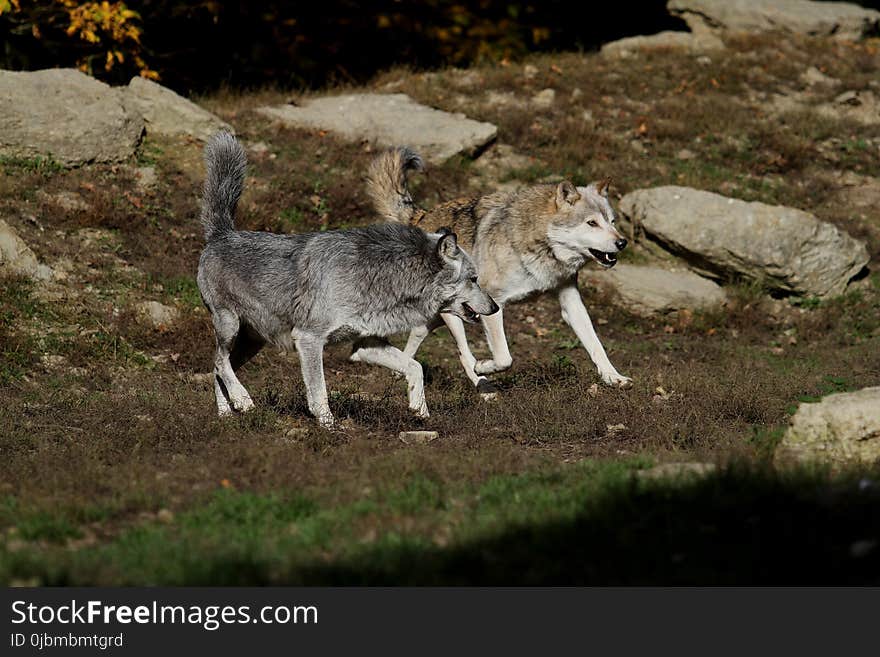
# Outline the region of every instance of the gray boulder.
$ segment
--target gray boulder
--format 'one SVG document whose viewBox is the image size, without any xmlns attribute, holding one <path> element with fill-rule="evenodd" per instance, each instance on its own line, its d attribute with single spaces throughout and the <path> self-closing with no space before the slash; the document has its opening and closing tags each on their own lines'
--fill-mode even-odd
<svg viewBox="0 0 880 657">
<path fill-rule="evenodd" d="M 138 114 L 126 108 L 118 92 L 107 85 L 73 69 L 49 69 L 31 72 L 0 71 L 0 155 L 26 158 L 49 157 L 66 166 L 75 166 L 91 162 L 112 162 L 126 159 L 133 154 L 143 134 L 144 122 Z"/>
<path fill-rule="evenodd" d="M 631 192 L 620 201 L 620 209 L 633 223 L 666 249 L 685 258 L 693 269 L 705 275 L 723 279 L 741 277 L 757 281 L 773 289 L 793 294 L 824 297 L 842 293 L 850 279 L 862 270 L 869 260 L 866 245 L 834 226 L 798 209 L 737 200 L 712 193 L 683 187 L 668 186 Z"/>
<path fill-rule="evenodd" d="M 870 387 L 854 392 L 829 395 L 817 403 L 801 403 L 791 421 L 790 426 L 777 448 L 775 456 L 780 462 L 822 460 L 837 463 L 859 462 L 872 463 L 880 459 L 880 387 Z"/>
<path fill-rule="evenodd" d="M 670 0 L 666 6 L 673 15 L 683 18 L 694 32 L 704 31 L 708 29 L 735 32 L 781 31 L 818 36 L 832 36 L 843 39 L 855 40 L 876 32 L 880 23 L 880 12 L 844 2 L 820 2 L 805 0 Z"/>
<path fill-rule="evenodd" d="M 19 236 L 15 230 L 4 221 L 0 219 L 0 273 L 8 273 L 44 281 L 52 278 L 53 272 L 49 267 L 40 263 L 31 249 Z"/>
<path fill-rule="evenodd" d="M 171 90 L 145 78 L 134 77 L 123 91 L 125 102 L 134 111 L 145 118 L 147 132 L 174 136 L 179 135 L 188 135 L 205 142 L 215 133 L 220 130 L 232 131 L 232 127 L 218 117 Z"/>
<path fill-rule="evenodd" d="M 491 124 L 470 119 L 459 113 L 453 114 L 418 104 L 405 94 L 385 94 L 363 93 L 310 99 L 301 104 L 259 108 L 257 112 L 293 127 L 328 130 L 353 141 L 367 140 L 384 146 L 405 145 L 412 147 L 430 161 L 442 162 L 457 154 L 472 155 L 496 138 L 497 128 Z"/>
<path fill-rule="evenodd" d="M 621 263 L 608 270 L 584 270 L 582 277 L 585 282 L 601 287 L 610 287 L 622 306 L 636 314 L 644 316 L 667 313 L 687 309 L 694 310 L 707 308 L 724 304 L 726 297 L 721 287 L 714 282 L 688 271 L 672 271 L 653 266 L 635 265 Z"/>
</svg>

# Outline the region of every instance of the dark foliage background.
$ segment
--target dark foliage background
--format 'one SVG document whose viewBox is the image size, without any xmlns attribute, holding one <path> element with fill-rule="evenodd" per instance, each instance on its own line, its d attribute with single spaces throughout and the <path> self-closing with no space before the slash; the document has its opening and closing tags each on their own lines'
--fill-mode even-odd
<svg viewBox="0 0 880 657">
<path fill-rule="evenodd" d="M 241 88 L 272 84 L 283 87 L 315 87 L 334 82 L 359 82 L 388 67 L 399 64 L 425 69 L 446 64 L 463 65 L 483 60 L 512 60 L 535 51 L 594 49 L 602 43 L 628 35 L 647 34 L 666 29 L 684 29 L 684 23 L 666 13 L 666 0 L 622 0 L 600 2 L 561 0 L 499 2 L 488 0 L 329 0 L 306 2 L 283 0 L 256 0 L 237 2 L 165 0 L 131 0 L 107 3 L 72 0 L 0 0 L 0 67 L 15 70 L 77 65 L 98 77 L 117 84 L 142 71 L 154 71 L 164 84 L 182 92 L 207 91 L 223 84 Z M 70 34 L 70 11 L 88 6 L 95 16 L 131 9 L 139 14 L 128 21 L 139 31 L 139 39 L 114 39 L 108 28 L 95 30 L 97 43 L 79 31 Z M 124 55 L 108 66 L 106 61 L 111 49 Z M 866 0 L 858 4 L 877 5 L 875 1 Z"/>
<path fill-rule="evenodd" d="M 513 59 L 533 51 L 588 49 L 621 36 L 683 27 L 665 12 L 665 0 L 622 0 L 612 3 L 574 2 L 563 0 L 536 2 L 493 2 L 488 0 L 428 1 L 400 0 L 296 2 L 277 0 L 234 2 L 163 0 L 128 0 L 126 6 L 140 14 L 142 55 L 150 69 L 157 71 L 163 83 L 182 92 L 204 91 L 223 83 L 245 88 L 270 83 L 285 87 L 317 86 L 332 82 L 364 81 L 376 72 L 399 63 L 422 69 L 447 64 L 464 65 L 475 61 Z M 71 38 L 65 32 L 67 21 L 61 3 L 21 1 L 21 11 L 0 15 L 0 38 L 4 43 L 0 67 L 14 69 L 29 69 L 76 64 L 89 49 L 100 50 L 95 44 Z M 130 57 L 107 72 L 102 65 L 93 67 L 92 74 L 117 83 L 138 72 Z M 33 24 L 39 25 L 39 38 L 33 33 Z"/>
</svg>

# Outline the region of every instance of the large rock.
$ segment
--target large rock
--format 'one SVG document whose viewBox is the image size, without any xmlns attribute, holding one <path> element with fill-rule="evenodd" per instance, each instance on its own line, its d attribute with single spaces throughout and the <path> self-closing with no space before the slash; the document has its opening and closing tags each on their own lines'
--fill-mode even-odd
<svg viewBox="0 0 880 657">
<path fill-rule="evenodd" d="M 581 277 L 588 283 L 602 287 L 610 287 L 621 304 L 633 313 L 645 316 L 672 312 L 687 309 L 694 310 L 717 306 L 725 302 L 726 297 L 721 287 L 715 283 L 689 271 L 672 271 L 653 266 L 620 263 L 610 270 L 585 270 Z"/>
<path fill-rule="evenodd" d="M 632 56 L 640 51 L 663 50 L 671 50 L 698 53 L 723 49 L 724 45 L 720 38 L 708 32 L 697 33 L 678 31 L 665 31 L 651 35 L 642 35 L 623 38 L 602 45 L 600 52 L 603 56 L 624 58 Z"/>
<path fill-rule="evenodd" d="M 712 193 L 683 187 L 669 186 L 634 191 L 620 201 L 620 210 L 664 248 L 685 258 L 694 269 L 703 274 L 724 279 L 741 277 L 757 281 L 773 289 L 794 294 L 823 297 L 842 293 L 851 278 L 862 270 L 869 258 L 865 244 L 832 225 L 798 209 L 737 200 Z"/>
<path fill-rule="evenodd" d="M 826 397 L 817 403 L 801 403 L 791 421 L 791 425 L 776 450 L 776 458 L 781 461 L 809 461 L 822 460 L 836 463 L 861 462 L 871 463 L 880 459 L 880 387 L 869 387 L 856 392 L 834 394 Z"/>
<path fill-rule="evenodd" d="M 413 148 L 430 161 L 442 162 L 459 153 L 472 155 L 497 137 L 497 129 L 494 125 L 469 119 L 462 114 L 453 114 L 418 104 L 405 94 L 380 94 L 366 93 L 317 98 L 305 101 L 301 104 L 259 108 L 257 112 L 291 126 L 328 130 L 352 140 L 369 140 L 385 146 L 406 145 Z"/>
<path fill-rule="evenodd" d="M 49 267 L 38 262 L 35 254 L 30 248 L 19 236 L 15 230 L 4 221 L 0 219 L 0 273 L 8 273 L 40 280 L 49 280 L 52 276 L 52 271 Z"/>
<path fill-rule="evenodd" d="M 145 78 L 134 77 L 123 91 L 126 103 L 145 118 L 148 133 L 155 133 L 169 135 L 189 135 L 206 142 L 215 133 L 221 130 L 232 131 L 231 126 L 218 117 L 171 90 Z"/>
<path fill-rule="evenodd" d="M 880 12 L 844 2 L 819 2 L 804 0 L 671 0 L 666 4 L 669 12 L 684 19 L 692 30 L 697 32 L 709 29 L 737 32 L 783 31 L 802 34 L 824 36 L 853 40 L 877 32 L 880 21 Z"/>
<path fill-rule="evenodd" d="M 63 165 L 74 166 L 90 162 L 110 162 L 124 160 L 133 154 L 141 138 L 144 127 L 143 118 L 125 107 L 118 92 L 107 85 L 73 69 L 49 69 L 31 72 L 0 71 L 0 155 L 27 158 L 50 157 Z"/>
</svg>

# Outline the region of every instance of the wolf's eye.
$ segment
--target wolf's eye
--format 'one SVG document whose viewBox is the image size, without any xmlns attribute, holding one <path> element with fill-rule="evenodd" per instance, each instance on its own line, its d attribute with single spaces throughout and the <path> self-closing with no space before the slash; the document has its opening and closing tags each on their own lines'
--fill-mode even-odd
<svg viewBox="0 0 880 657">
<path fill-rule="evenodd" d="M 590 220 L 586 223 L 591 227 L 597 227 L 598 225 L 598 223 L 594 220 Z"/>
</svg>

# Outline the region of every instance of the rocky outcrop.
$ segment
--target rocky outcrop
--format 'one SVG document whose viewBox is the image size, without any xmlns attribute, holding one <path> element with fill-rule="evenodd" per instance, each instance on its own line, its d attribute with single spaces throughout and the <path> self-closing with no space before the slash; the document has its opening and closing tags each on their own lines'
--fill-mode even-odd
<svg viewBox="0 0 880 657">
<path fill-rule="evenodd" d="M 844 2 L 820 2 L 805 0 L 671 0 L 666 4 L 670 13 L 683 19 L 694 32 L 710 30 L 737 32 L 781 31 L 808 35 L 825 36 L 851 40 L 855 40 L 877 32 L 880 25 L 880 12 Z"/>
<path fill-rule="evenodd" d="M 125 104 L 145 119 L 147 132 L 174 136 L 179 135 L 188 135 L 205 142 L 219 130 L 232 131 L 232 127 L 213 114 L 171 90 L 145 78 L 135 77 L 123 91 Z"/>
<path fill-rule="evenodd" d="M 635 225 L 666 249 L 685 258 L 693 269 L 705 275 L 718 278 L 744 278 L 758 281 L 769 288 L 790 294 L 824 297 L 840 294 L 852 278 L 863 269 L 869 259 L 866 245 L 835 226 L 799 209 L 743 201 L 708 192 L 682 187 L 669 186 L 634 191 L 620 201 L 620 209 Z"/>
<path fill-rule="evenodd" d="M 796 461 L 824 461 L 842 464 L 853 462 L 873 463 L 880 460 L 880 387 L 872 387 L 853 392 L 829 395 L 817 403 L 801 403 L 791 421 L 790 426 L 777 448 L 776 459 L 781 462 Z"/>
<path fill-rule="evenodd" d="M 144 122 L 140 115 L 126 107 L 120 94 L 109 86 L 73 69 L 49 69 L 33 72 L 0 71 L 0 155 L 25 158 L 47 157 L 65 166 L 76 166 L 91 162 L 112 162 L 126 159 L 133 154 L 143 134 Z"/>
<path fill-rule="evenodd" d="M 585 270 L 582 276 L 583 280 L 592 285 L 610 288 L 620 304 L 631 312 L 644 316 L 669 313 L 674 311 L 703 309 L 724 304 L 726 297 L 721 287 L 714 282 L 688 271 L 672 271 L 653 266 L 620 263 L 611 269 L 602 271 L 596 270 Z"/>
<path fill-rule="evenodd" d="M 259 108 L 258 112 L 292 127 L 328 130 L 353 141 L 369 141 L 385 146 L 406 145 L 413 148 L 429 161 L 442 162 L 457 154 L 473 155 L 496 138 L 497 128 L 491 124 L 470 119 L 461 114 L 453 114 L 419 104 L 404 94 L 385 94 L 363 93 L 309 99 L 298 105 L 288 105 Z"/>
</svg>

